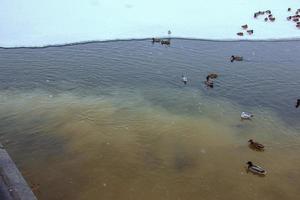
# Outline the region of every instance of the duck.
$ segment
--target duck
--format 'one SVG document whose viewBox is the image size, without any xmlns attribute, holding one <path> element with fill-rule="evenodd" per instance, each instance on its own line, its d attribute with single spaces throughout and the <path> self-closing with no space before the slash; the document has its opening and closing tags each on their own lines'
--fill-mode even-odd
<svg viewBox="0 0 300 200">
<path fill-rule="evenodd" d="M 170 41 L 168 40 L 161 40 L 161 44 L 164 45 L 170 45 Z"/>
<path fill-rule="evenodd" d="M 216 79 L 218 76 L 218 74 L 212 73 L 207 76 L 212 79 Z"/>
<path fill-rule="evenodd" d="M 274 17 L 272 17 L 268 19 L 272 22 L 274 22 L 276 18 Z"/>
<path fill-rule="evenodd" d="M 246 164 L 248 165 L 247 169 L 254 174 L 265 176 L 267 173 L 267 171 L 263 168 L 259 166 L 255 165 L 250 161 L 249 160 Z"/>
<path fill-rule="evenodd" d="M 244 29 L 247 29 L 248 27 L 248 25 L 247 24 L 240 26 Z"/>
<path fill-rule="evenodd" d="M 236 56 L 232 55 L 230 59 L 231 62 L 236 61 L 243 61 L 243 57 L 239 56 Z"/>
<path fill-rule="evenodd" d="M 292 16 L 290 16 L 286 18 L 288 19 L 286 20 L 290 20 L 289 21 L 292 19 Z"/>
<path fill-rule="evenodd" d="M 297 101 L 295 106 L 297 109 L 300 105 L 300 99 L 297 99 Z"/>
<path fill-rule="evenodd" d="M 297 24 L 296 27 L 300 29 L 300 24 Z"/>
<path fill-rule="evenodd" d="M 250 36 L 251 35 L 255 32 L 252 30 L 247 30 L 247 32 Z"/>
<path fill-rule="evenodd" d="M 265 13 L 270 14 L 272 13 L 270 12 L 272 11 L 268 10 L 266 11 L 265 12 Z"/>
<path fill-rule="evenodd" d="M 298 22 L 299 20 L 299 18 L 294 18 L 293 20 L 294 22 Z"/>
<path fill-rule="evenodd" d="M 241 115 L 241 119 L 245 119 L 249 120 L 254 117 L 254 115 L 246 112 L 242 112 Z"/>
<path fill-rule="evenodd" d="M 207 81 L 205 81 L 206 86 L 212 88 L 214 87 L 214 85 L 213 81 L 209 80 Z"/>
<path fill-rule="evenodd" d="M 268 20 L 267 16 L 264 20 L 266 23 Z"/>
<path fill-rule="evenodd" d="M 187 81 L 187 77 L 183 75 L 182 76 L 182 81 L 186 86 L 188 79 Z"/>
<path fill-rule="evenodd" d="M 252 140 L 251 138 L 248 142 L 250 143 L 250 147 L 254 149 L 262 151 L 263 149 L 264 151 L 264 145 L 261 144 Z"/>
<path fill-rule="evenodd" d="M 272 18 L 273 16 L 274 15 L 270 14 L 269 13 L 268 18 Z"/>
<path fill-rule="evenodd" d="M 288 8 L 288 12 L 292 11 L 291 10 L 291 8 Z"/>
<path fill-rule="evenodd" d="M 239 36 L 243 36 L 244 35 L 243 32 L 238 32 L 237 35 Z"/>
<path fill-rule="evenodd" d="M 161 42 L 161 39 L 157 38 L 152 38 L 152 43 L 157 43 Z"/>
</svg>

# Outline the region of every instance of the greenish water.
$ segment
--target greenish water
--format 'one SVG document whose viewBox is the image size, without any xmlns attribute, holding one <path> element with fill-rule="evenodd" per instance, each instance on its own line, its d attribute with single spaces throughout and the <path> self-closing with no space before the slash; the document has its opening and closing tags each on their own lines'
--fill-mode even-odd
<svg viewBox="0 0 300 200">
<path fill-rule="evenodd" d="M 216 42 L 185 40 L 173 40 L 170 48 L 153 44 L 148 41 L 127 41 L 83 44 L 71 46 L 29 49 L 0 49 L 0 128 L 0 140 L 8 150 L 29 183 L 41 185 L 34 191 L 39 199 L 197 199 L 298 199 L 300 186 L 300 162 L 298 158 L 300 150 L 299 129 L 299 110 L 294 108 L 295 100 L 299 97 L 300 71 L 298 66 L 299 42 Z M 267 169 L 268 173 L 267 177 L 259 177 L 246 172 L 245 164 L 249 159 Z M 257 152 L 249 149 L 247 141 L 252 138 L 266 145 L 266 152 Z M 219 73 L 213 89 L 206 88 L 203 83 L 208 73 Z M 254 119 L 250 121 L 240 121 L 240 114 L 243 110 L 254 113 Z M 244 55 L 245 62 L 230 63 L 228 59 L 233 54 Z M 189 82 L 185 86 L 181 81 L 181 74 L 187 75 Z"/>
</svg>

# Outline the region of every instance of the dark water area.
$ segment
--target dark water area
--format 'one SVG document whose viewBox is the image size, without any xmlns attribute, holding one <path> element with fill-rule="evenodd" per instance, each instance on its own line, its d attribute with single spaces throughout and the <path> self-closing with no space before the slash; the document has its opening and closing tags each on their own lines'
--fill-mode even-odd
<svg viewBox="0 0 300 200">
<path fill-rule="evenodd" d="M 48 91 L 54 94 L 66 92 L 75 92 L 83 95 L 108 93 L 115 88 L 129 90 L 144 89 L 148 87 L 157 88 L 166 88 L 179 89 L 184 87 L 181 81 L 181 74 L 188 76 L 189 84 L 185 89 L 199 90 L 207 95 L 217 98 L 225 98 L 240 105 L 254 107 L 267 107 L 274 111 L 288 123 L 294 126 L 299 125 L 299 113 L 294 107 L 296 99 L 300 97 L 300 78 L 299 63 L 300 41 L 254 42 L 249 41 L 239 42 L 220 42 L 189 40 L 182 40 L 178 39 L 172 41 L 172 45 L 169 49 L 157 44 L 154 45 L 148 41 L 124 41 L 97 43 L 80 44 L 72 46 L 41 48 L 0 49 L 1 69 L 0 79 L 1 83 L 0 91 L 31 91 L 37 89 Z M 208 90 L 202 84 L 207 74 L 212 72 L 217 73 L 221 77 L 216 81 L 214 90 Z M 230 63 L 228 58 L 232 55 L 242 55 L 246 61 Z M 152 96 L 145 94 L 154 103 L 164 103 Z M 172 110 L 172 105 L 168 109 Z"/>
<path fill-rule="evenodd" d="M 255 197 L 265 199 L 294 199 L 299 196 L 300 164 L 298 157 L 300 150 L 300 110 L 295 108 L 296 101 L 300 96 L 300 41 L 264 41 L 254 42 L 248 41 L 230 42 L 172 39 L 170 47 L 154 44 L 147 40 L 100 42 L 55 47 L 0 49 L 0 141 L 7 149 L 30 184 L 40 184 L 39 190 L 34 191 L 39 199 L 222 199 L 251 199 Z M 269 172 L 266 178 L 261 178 L 245 172 L 245 163 L 249 159 L 267 168 Z M 263 153 L 250 150 L 246 144 L 250 138 L 259 140 L 266 145 L 267 150 Z M 214 88 L 207 88 L 204 83 L 206 76 L 210 73 L 218 73 L 218 77 L 214 82 Z M 240 121 L 241 111 L 253 112 L 255 118 L 250 121 Z M 231 63 L 229 59 L 231 55 L 242 55 L 245 61 Z M 188 77 L 188 82 L 185 86 L 181 79 L 182 74 Z"/>
</svg>

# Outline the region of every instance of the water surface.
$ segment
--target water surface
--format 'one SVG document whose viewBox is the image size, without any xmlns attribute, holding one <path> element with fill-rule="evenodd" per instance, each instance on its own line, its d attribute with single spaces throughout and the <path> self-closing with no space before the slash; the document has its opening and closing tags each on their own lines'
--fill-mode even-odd
<svg viewBox="0 0 300 200">
<path fill-rule="evenodd" d="M 171 47 L 166 47 L 152 43 L 146 40 L 91 43 L 59 47 L 0 49 L 0 140 L 8 150 L 27 180 L 32 185 L 40 184 L 35 193 L 39 199 L 53 200 L 64 199 L 123 199 L 251 199 L 255 198 L 270 199 L 296 199 L 300 194 L 300 169 L 299 110 L 294 108 L 295 100 L 300 97 L 299 41 L 255 42 L 221 42 L 173 39 Z M 245 165 L 248 159 L 268 169 L 268 175 L 263 178 L 246 172 Z M 247 141 L 251 138 L 266 144 L 266 152 L 257 152 L 248 148 Z M 213 89 L 206 88 L 203 83 L 208 72 L 220 74 Z M 255 116 L 252 121 L 241 121 L 239 117 L 242 111 L 252 112 Z M 246 61 L 230 63 L 228 58 L 233 54 L 243 55 Z M 185 86 L 181 81 L 181 74 L 187 75 L 189 82 Z"/>
</svg>

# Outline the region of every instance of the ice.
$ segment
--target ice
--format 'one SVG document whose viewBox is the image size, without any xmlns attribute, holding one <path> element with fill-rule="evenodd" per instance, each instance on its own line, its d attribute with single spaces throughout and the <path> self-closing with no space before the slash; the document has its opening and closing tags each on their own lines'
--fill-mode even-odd
<svg viewBox="0 0 300 200">
<path fill-rule="evenodd" d="M 291 7 L 293 11 L 300 7 L 300 2 L 295 0 L 187 0 L 183 1 L 165 0 L 153 0 L 149 1 L 143 0 L 50 0 L 46 1 L 36 0 L 1 0 L 0 5 L 0 46 L 5 47 L 28 46 L 39 46 L 70 43 L 97 40 L 130 39 L 149 38 L 155 36 L 167 36 L 168 29 L 172 31 L 172 37 L 196 38 L 201 39 L 233 40 L 238 39 L 281 39 L 300 38 L 300 30 L 296 28 L 294 23 L 286 21 L 286 17 L 290 15 L 286 8 Z M 274 23 L 264 21 L 262 17 L 254 20 L 253 13 L 260 10 L 262 11 L 270 9 L 276 18 Z M 251 36 L 240 37 L 235 34 L 240 31 L 243 24 L 248 24 L 255 33 Z"/>
</svg>

